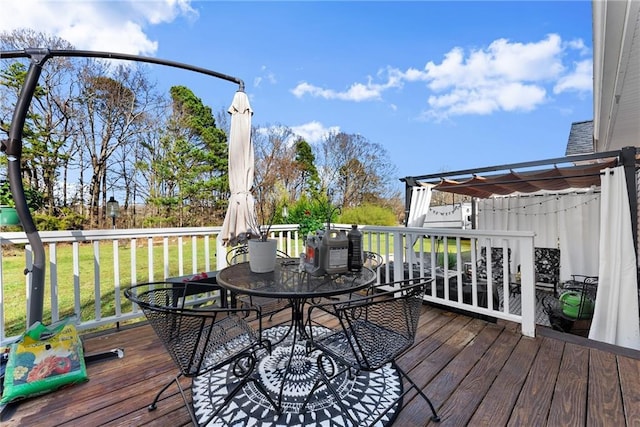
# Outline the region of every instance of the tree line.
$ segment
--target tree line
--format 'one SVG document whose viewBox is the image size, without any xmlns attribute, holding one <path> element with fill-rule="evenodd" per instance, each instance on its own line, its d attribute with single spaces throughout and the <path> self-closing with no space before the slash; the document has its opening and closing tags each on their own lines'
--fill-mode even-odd
<svg viewBox="0 0 640 427">
<path fill-rule="evenodd" d="M 215 113 L 188 86 L 173 86 L 165 94 L 152 79 L 152 68 L 138 63 L 117 64 L 98 59 L 55 57 L 46 62 L 30 107 L 23 133 L 22 171 L 24 187 L 41 194 L 41 204 L 33 216 L 40 229 L 66 229 L 99 228 L 107 226 L 106 203 L 115 194 L 120 204 L 119 226 L 128 228 L 221 225 L 229 196 L 227 138 L 230 120 L 225 110 Z M 263 222 L 275 216 L 275 220 L 301 223 L 324 220 L 333 206 L 342 212 L 369 203 L 398 213 L 402 210 L 399 195 L 393 190 L 396 173 L 384 147 L 362 136 L 338 132 L 328 134 L 321 142 L 312 144 L 294 134 L 291 128 L 280 124 L 259 126 L 253 125 L 252 134 L 256 157 L 254 194 Z M 7 136 L 14 108 L 29 65 L 29 60 L 0 60 L 0 132 Z M 64 39 L 27 29 L 0 33 L 0 50 L 17 50 L 33 47 L 70 50 L 74 47 Z M 2 158 L 1 180 L 6 180 L 6 158 Z M 287 211 L 291 212 L 289 219 L 281 216 Z"/>
</svg>

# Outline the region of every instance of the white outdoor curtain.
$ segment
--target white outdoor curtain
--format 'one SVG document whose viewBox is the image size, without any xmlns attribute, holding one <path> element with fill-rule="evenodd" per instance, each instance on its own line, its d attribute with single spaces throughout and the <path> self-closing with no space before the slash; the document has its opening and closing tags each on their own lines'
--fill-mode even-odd
<svg viewBox="0 0 640 427">
<path fill-rule="evenodd" d="M 229 177 L 230 195 L 228 208 L 222 228 L 220 238 L 225 245 L 233 246 L 245 240 L 247 233 L 252 231 L 252 227 L 256 226 L 255 202 L 251 190 L 254 179 L 254 150 L 250 135 L 251 131 L 251 117 L 253 113 L 247 95 L 242 91 L 236 91 L 232 103 L 228 111 L 231 116 L 231 122 L 229 140 Z"/>
<path fill-rule="evenodd" d="M 408 215 L 407 226 L 410 227 L 422 227 L 430 206 L 433 184 L 423 184 L 425 185 L 412 187 L 412 194 L 410 208 Z"/>
<path fill-rule="evenodd" d="M 433 184 L 425 184 L 421 186 L 413 186 L 410 208 L 407 220 L 407 227 L 423 227 L 425 219 L 428 213 L 432 194 Z M 409 238 L 409 235 L 405 242 L 405 252 L 406 262 L 415 263 L 415 251 L 412 250 L 417 238 Z"/>
<path fill-rule="evenodd" d="M 601 236 L 599 250 L 600 261 L 598 286 L 593 318 L 588 338 L 621 346 L 640 350 L 640 332 L 635 252 L 633 242 L 630 212 L 624 167 L 606 168 L 602 177 Z"/>
<path fill-rule="evenodd" d="M 600 195 L 591 191 L 539 195 L 501 196 L 478 200 L 478 229 L 488 230 L 534 231 L 535 235 L 534 243 L 535 247 L 559 248 L 561 252 L 561 280 L 569 280 L 572 274 L 597 275 L 598 260 Z M 515 265 L 519 259 L 519 247 L 512 247 L 512 259 Z"/>
<path fill-rule="evenodd" d="M 561 280 L 569 280 L 571 274 L 578 274 L 592 276 L 597 276 L 599 259 L 601 193 L 589 192 L 581 194 L 576 194 L 569 197 L 560 197 L 558 207 L 562 213 L 558 218 L 558 231 L 561 253 Z"/>
</svg>

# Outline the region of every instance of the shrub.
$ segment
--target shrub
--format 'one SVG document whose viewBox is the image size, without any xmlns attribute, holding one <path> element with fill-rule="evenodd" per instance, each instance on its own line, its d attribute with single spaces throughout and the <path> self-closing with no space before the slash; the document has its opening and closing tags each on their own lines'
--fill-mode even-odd
<svg viewBox="0 0 640 427">
<path fill-rule="evenodd" d="M 394 226 L 398 225 L 396 217 L 392 209 L 369 204 L 364 204 L 354 208 L 345 209 L 339 217 L 338 222 L 345 224 L 358 224 L 369 225 L 390 226 Z"/>
<path fill-rule="evenodd" d="M 326 202 L 315 200 L 310 200 L 305 197 L 301 197 L 289 210 L 288 222 L 292 224 L 299 224 L 299 232 L 301 237 L 307 236 L 308 233 L 323 228 L 327 220 L 327 209 Z"/>
<path fill-rule="evenodd" d="M 48 231 L 63 230 L 82 230 L 86 219 L 85 217 L 76 213 L 69 208 L 62 208 L 57 216 L 54 216 L 46 214 L 33 214 L 34 223 L 38 230 Z"/>
<path fill-rule="evenodd" d="M 29 187 L 25 187 L 24 190 L 25 198 L 28 206 L 30 210 L 34 211 L 40 209 L 44 206 L 44 198 L 41 192 Z M 10 185 L 8 181 L 2 181 L 0 184 L 0 205 L 15 207 L 15 203 L 13 199 L 12 194 L 10 190 Z"/>
</svg>

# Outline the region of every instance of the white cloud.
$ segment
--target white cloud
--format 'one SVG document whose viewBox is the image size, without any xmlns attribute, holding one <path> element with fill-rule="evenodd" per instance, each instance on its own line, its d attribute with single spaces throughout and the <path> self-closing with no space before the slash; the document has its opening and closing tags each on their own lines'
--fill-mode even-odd
<svg viewBox="0 0 640 427">
<path fill-rule="evenodd" d="M 570 73 L 560 78 L 555 86 L 552 91 L 556 94 L 569 91 L 585 92 L 589 92 L 593 90 L 593 78 L 592 76 L 593 64 L 591 59 L 585 60 L 576 63 L 574 70 Z"/>
<path fill-rule="evenodd" d="M 499 39 L 490 44 L 485 50 L 472 50 L 466 58 L 462 48 L 455 48 L 446 54 L 444 59 L 439 65 L 430 60 L 425 66 L 423 73 L 411 68 L 407 74 L 414 80 L 426 81 L 428 86 L 435 94 L 429 97 L 428 101 L 430 108 L 426 116 L 442 118 L 456 115 L 469 114 L 487 115 L 497 111 L 530 111 L 547 101 L 546 83 L 560 78 L 565 69 L 562 60 L 562 42 L 559 36 L 552 34 L 545 39 L 534 43 L 512 43 L 505 39 Z"/>
<path fill-rule="evenodd" d="M 192 20 L 198 13 L 190 6 L 192 0 L 168 0 L 146 1 L 127 0 L 102 2 L 92 1 L 58 1 L 32 0 L 4 0 L 1 7 L 0 28 L 4 31 L 10 31 L 21 28 L 29 28 L 65 39 L 79 49 L 109 51 L 132 54 L 152 55 L 158 50 L 158 43 L 148 37 L 144 30 L 146 26 L 175 21 L 177 17 L 184 16 Z"/>
<path fill-rule="evenodd" d="M 296 97 L 300 98 L 306 95 L 323 98 L 330 100 L 334 99 L 348 101 L 360 102 L 365 101 L 380 100 L 383 92 L 390 88 L 397 88 L 403 85 L 403 78 L 402 73 L 394 69 L 389 68 L 378 72 L 378 77 L 386 78 L 386 82 L 381 84 L 374 83 L 372 77 L 368 77 L 366 84 L 360 83 L 353 83 L 346 91 L 337 91 L 330 89 L 325 89 L 318 87 L 306 82 L 301 82 L 291 91 Z"/>
<path fill-rule="evenodd" d="M 532 111 L 548 101 L 550 93 L 556 94 L 567 91 L 588 92 L 592 90 L 591 59 L 581 61 L 572 66 L 566 65 L 564 61 L 573 53 L 583 57 L 590 52 L 580 39 L 563 42 L 558 34 L 550 34 L 540 41 L 524 43 L 511 41 L 503 38 L 495 40 L 485 48 L 466 51 L 461 47 L 455 47 L 445 54 L 441 62 L 428 61 L 422 69 L 411 67 L 404 71 L 390 67 L 377 72 L 377 83 L 370 77 L 366 83 L 353 83 L 348 90 L 342 92 L 327 88 L 321 88 L 307 82 L 300 83 L 291 92 L 297 97 L 309 96 L 350 101 L 382 100 L 385 90 L 392 88 L 401 88 L 407 83 L 426 83 L 427 106 L 422 117 L 445 119 L 452 116 L 469 114 L 484 115 L 500 111 Z"/>
<path fill-rule="evenodd" d="M 324 138 L 331 133 L 338 133 L 340 130 L 340 128 L 336 126 L 332 127 L 325 127 L 321 122 L 314 121 L 298 126 L 291 127 L 291 129 L 296 135 L 301 137 L 310 144 L 318 143 Z"/>
<path fill-rule="evenodd" d="M 585 45 L 583 40 L 581 39 L 576 39 L 567 42 L 567 48 L 579 51 L 580 55 L 586 56 L 587 55 L 591 55 L 591 50 Z"/>
<path fill-rule="evenodd" d="M 277 83 L 277 80 L 274 73 L 270 71 L 269 71 L 267 67 L 263 65 L 261 68 L 261 73 L 262 75 L 255 78 L 254 81 L 254 87 L 257 87 L 261 86 L 262 82 L 265 80 L 272 85 Z"/>
<path fill-rule="evenodd" d="M 129 3 L 133 9 L 138 11 L 143 16 L 153 25 L 164 23 L 169 23 L 173 21 L 181 15 L 193 19 L 197 18 L 198 12 L 191 7 L 191 0 L 155 0 L 151 1 L 147 0 L 134 0 Z"/>
<path fill-rule="evenodd" d="M 359 102 L 380 99 L 380 88 L 372 87 L 359 83 L 355 83 L 348 89 L 346 91 L 340 92 L 330 89 L 324 89 L 310 84 L 306 82 L 302 82 L 290 91 L 297 97 L 300 98 L 306 95 L 310 95 L 314 97 L 318 97 L 330 100 L 334 99 Z"/>
</svg>

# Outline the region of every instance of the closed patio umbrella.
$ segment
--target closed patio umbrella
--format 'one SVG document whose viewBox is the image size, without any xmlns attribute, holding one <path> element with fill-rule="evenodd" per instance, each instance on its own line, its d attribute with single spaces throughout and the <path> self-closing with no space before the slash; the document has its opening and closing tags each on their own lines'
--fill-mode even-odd
<svg viewBox="0 0 640 427">
<path fill-rule="evenodd" d="M 156 58 L 110 52 L 87 51 L 81 50 L 51 50 L 47 48 L 29 48 L 15 51 L 0 51 L 0 59 L 25 58 L 32 59 L 17 101 L 15 106 L 7 140 L 1 142 L 2 147 L 9 160 L 7 168 L 11 191 L 19 218 L 33 251 L 33 262 L 31 268 L 27 270 L 30 274 L 29 295 L 27 301 L 27 327 L 43 319 L 45 275 L 45 252 L 43 243 L 27 205 L 22 182 L 22 166 L 21 159 L 23 126 L 45 62 L 50 58 L 59 56 L 64 57 L 79 57 L 130 60 L 179 68 L 204 74 L 232 82 L 237 83 L 241 92 L 244 88 L 244 82 L 238 78 L 203 68 L 177 62 Z M 250 115 L 251 111 L 247 100 L 246 104 L 248 113 L 247 137 L 250 131 Z M 253 179 L 253 169 L 251 175 L 251 186 Z"/>
<path fill-rule="evenodd" d="M 251 138 L 251 117 L 253 113 L 247 95 L 239 89 L 236 93 L 228 111 L 231 115 L 231 121 L 229 143 L 229 184 L 231 193 L 227 210 L 220 237 L 224 245 L 233 246 L 245 240 L 248 233 L 258 234 L 253 226 L 257 223 L 255 209 L 255 202 L 251 190 L 254 179 L 254 150 Z"/>
</svg>

